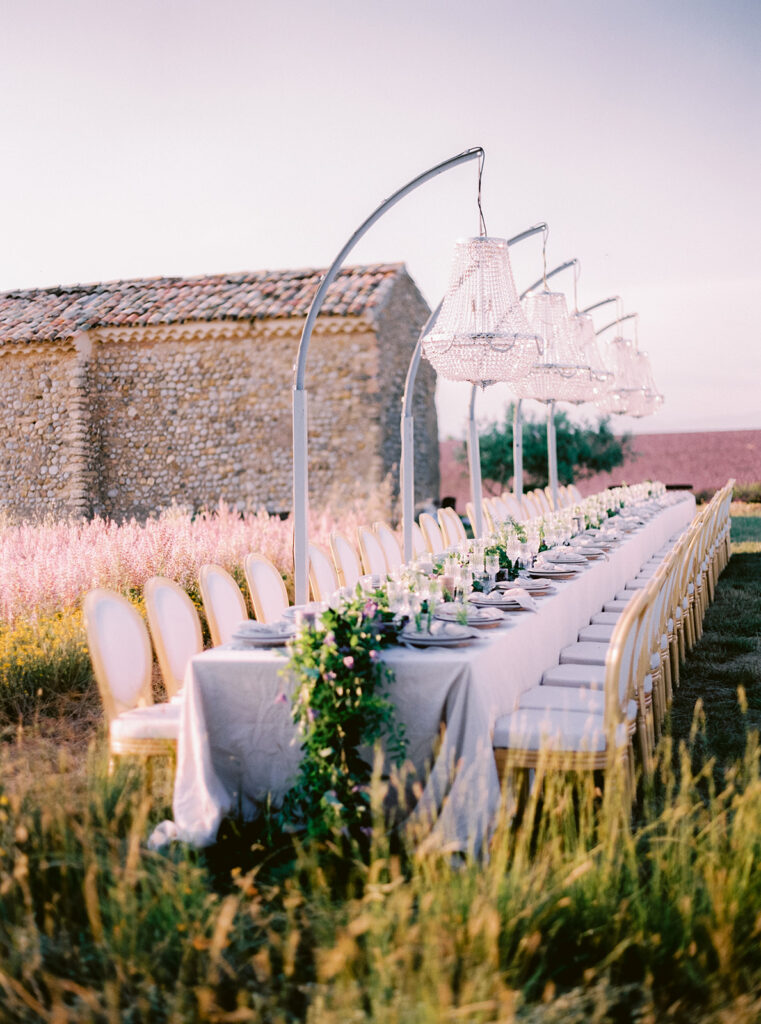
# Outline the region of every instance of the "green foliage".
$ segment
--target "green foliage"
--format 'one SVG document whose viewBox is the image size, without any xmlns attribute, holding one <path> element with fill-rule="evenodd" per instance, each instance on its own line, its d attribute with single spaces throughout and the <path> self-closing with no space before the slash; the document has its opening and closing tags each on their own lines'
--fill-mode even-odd
<svg viewBox="0 0 761 1024">
<path fill-rule="evenodd" d="M 558 471 L 560 484 L 567 484 L 598 472 L 608 471 L 622 464 L 631 451 L 632 445 L 630 435 L 617 436 L 611 431 L 608 417 L 602 418 L 596 426 L 573 424 L 564 410 L 555 413 Z M 484 478 L 506 486 L 513 475 L 513 404 L 507 408 L 503 424 L 493 423 L 480 437 L 481 472 Z M 523 419 L 523 463 L 526 487 L 545 487 L 548 482 L 546 420 Z"/>
<path fill-rule="evenodd" d="M 389 756 L 399 764 L 405 755 L 402 729 L 395 721 L 394 706 L 384 693 L 394 676 L 380 659 L 380 651 L 396 638 L 391 614 L 381 606 L 382 592 L 366 598 L 358 587 L 357 596 L 338 611 L 330 608 L 321 614 L 319 625 L 300 630 L 294 642 L 287 673 L 297 679 L 293 700 L 293 717 L 301 732 L 303 754 L 297 782 L 287 795 L 281 817 L 286 826 L 303 828 L 311 838 L 325 839 L 344 829 L 357 841 L 371 829 L 369 785 L 372 769 L 366 758 L 366 750 L 382 739 Z"/>
</svg>

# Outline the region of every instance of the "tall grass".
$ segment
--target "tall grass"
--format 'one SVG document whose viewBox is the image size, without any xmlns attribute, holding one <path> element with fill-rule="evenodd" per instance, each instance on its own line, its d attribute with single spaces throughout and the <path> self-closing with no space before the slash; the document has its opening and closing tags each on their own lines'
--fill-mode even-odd
<svg viewBox="0 0 761 1024">
<path fill-rule="evenodd" d="M 0 793 L 0 1004 L 3 1021 L 294 1021 L 334 1022 L 511 1021 L 546 1003 L 558 1019 L 708 1020 L 731 1007 L 736 1014 L 761 1010 L 755 996 L 761 988 L 761 786 L 757 738 L 751 735 L 743 758 L 719 792 L 710 788 L 711 763 L 695 768 L 685 745 L 675 773 L 668 743 L 661 750 L 659 773 L 633 832 L 603 810 L 593 780 L 572 787 L 565 778 L 549 782 L 544 799 L 517 829 L 500 821 L 486 861 L 451 864 L 446 858 L 420 858 L 377 828 L 370 857 L 339 855 L 339 836 L 332 849 L 253 850 L 239 838 L 202 856 L 179 846 L 162 856 L 144 849 L 145 833 L 166 808 L 153 802 L 132 773 L 106 780 L 101 762 L 93 765 L 89 784 L 75 807 L 55 785 L 44 797 Z"/>
</svg>

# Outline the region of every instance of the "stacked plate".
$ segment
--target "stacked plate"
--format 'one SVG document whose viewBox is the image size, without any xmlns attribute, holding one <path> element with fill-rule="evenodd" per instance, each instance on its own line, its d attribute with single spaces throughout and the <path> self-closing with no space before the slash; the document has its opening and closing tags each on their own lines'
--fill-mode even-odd
<svg viewBox="0 0 761 1024">
<path fill-rule="evenodd" d="M 483 628 L 495 626 L 504 621 L 504 616 L 501 610 L 495 607 L 479 606 L 469 603 L 464 606 L 464 612 L 467 616 L 467 625 Z M 434 613 L 434 618 L 449 622 L 459 622 L 463 612 L 463 605 L 451 603 L 441 604 Z"/>
<path fill-rule="evenodd" d="M 500 590 L 495 590 L 488 594 L 478 593 L 470 594 L 469 601 L 478 607 L 503 609 L 508 610 L 518 610 L 524 607 L 515 597 L 511 596 L 510 591 Z M 536 609 L 532 601 L 527 602 L 532 606 L 531 610 Z"/>
<path fill-rule="evenodd" d="M 496 584 L 497 588 L 504 591 L 508 591 L 515 588 L 521 588 L 533 596 L 541 597 L 555 592 L 548 579 L 528 578 L 521 577 L 520 579 L 508 581 L 501 581 Z"/>
<path fill-rule="evenodd" d="M 545 554 L 545 560 L 559 565 L 580 566 L 586 564 L 587 559 L 579 551 L 565 550 L 551 550 Z"/>
<path fill-rule="evenodd" d="M 565 565 L 549 565 L 540 565 L 528 570 L 529 576 L 533 578 L 545 578 L 551 580 L 559 580 L 572 579 L 579 570 L 577 566 Z"/>
<path fill-rule="evenodd" d="M 403 644 L 418 647 L 428 647 L 432 646 L 447 647 L 454 647 L 466 644 L 479 636 L 478 632 L 474 628 L 451 622 L 433 621 L 430 630 L 422 628 L 418 630 L 412 623 L 400 632 L 400 639 Z"/>
<path fill-rule="evenodd" d="M 237 644 L 253 647 L 265 647 L 282 646 L 295 636 L 295 630 L 292 622 L 281 621 L 268 624 L 252 621 L 243 622 L 236 629 L 232 635 L 233 641 Z"/>
</svg>

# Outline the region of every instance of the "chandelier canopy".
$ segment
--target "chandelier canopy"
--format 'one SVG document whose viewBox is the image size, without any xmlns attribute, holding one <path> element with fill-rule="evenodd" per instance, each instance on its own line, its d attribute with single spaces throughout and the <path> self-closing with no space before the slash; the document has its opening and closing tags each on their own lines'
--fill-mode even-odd
<svg viewBox="0 0 761 1024">
<path fill-rule="evenodd" d="M 529 398 L 544 402 L 557 401 L 579 403 L 590 400 L 590 366 L 586 364 L 578 348 L 576 332 L 568 312 L 565 296 L 560 292 L 551 292 L 545 288 L 541 291 L 531 292 L 524 298 L 524 307 L 531 329 L 541 337 L 541 346 L 539 358 L 535 359 L 524 378 L 516 382 L 514 388 L 518 398 Z"/>
<path fill-rule="evenodd" d="M 510 263 L 507 239 L 482 236 L 461 240 L 456 243 L 448 288 L 438 316 L 422 339 L 423 353 L 442 377 L 455 381 L 466 381 L 483 386 L 498 382 L 514 383 L 524 377 L 537 358 L 543 340 L 529 325 L 517 293 Z"/>
</svg>

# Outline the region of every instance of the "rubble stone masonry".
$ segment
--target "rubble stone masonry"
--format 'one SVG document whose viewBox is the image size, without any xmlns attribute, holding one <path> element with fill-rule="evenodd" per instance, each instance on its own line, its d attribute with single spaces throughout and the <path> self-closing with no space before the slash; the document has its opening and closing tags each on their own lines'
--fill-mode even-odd
<svg viewBox="0 0 761 1024">
<path fill-rule="evenodd" d="M 134 516 L 141 519 L 176 502 L 194 509 L 216 506 L 220 499 L 244 509 L 266 506 L 271 512 L 287 512 L 291 506 L 291 391 L 302 316 L 242 320 L 191 320 L 182 323 L 90 328 L 68 339 L 0 345 L 0 507 L 18 518 L 99 514 L 119 520 Z M 315 507 L 370 496 L 390 475 L 393 491 L 398 487 L 401 399 L 409 360 L 428 309 L 411 279 L 402 268 L 379 306 L 358 316 L 320 316 L 308 354 L 310 500 Z M 423 362 L 416 387 L 416 495 L 420 500 L 439 496 L 438 446 L 433 370 Z"/>
</svg>

